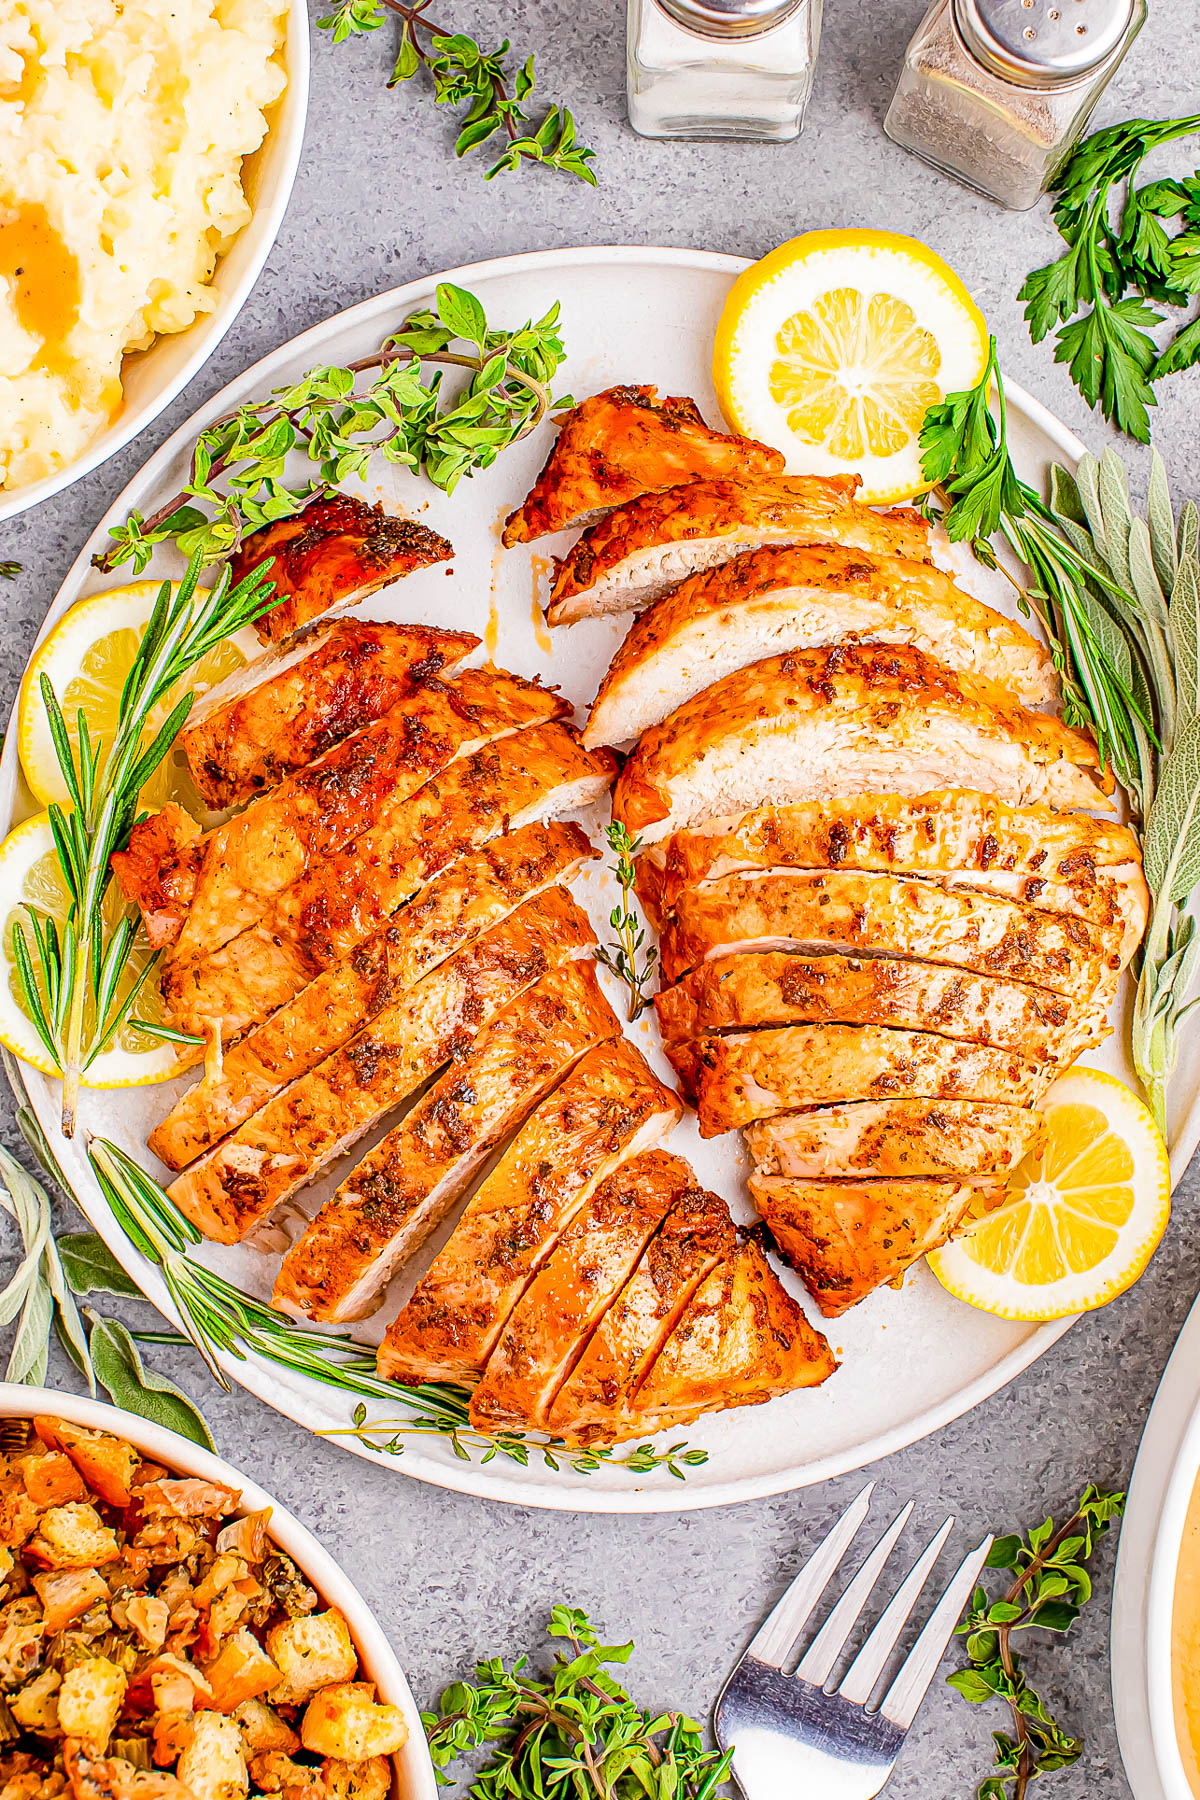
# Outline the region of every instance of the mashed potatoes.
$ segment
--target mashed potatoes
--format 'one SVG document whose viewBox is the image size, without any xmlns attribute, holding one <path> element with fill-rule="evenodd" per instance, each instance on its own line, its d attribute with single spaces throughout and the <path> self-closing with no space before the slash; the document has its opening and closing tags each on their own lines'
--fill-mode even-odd
<svg viewBox="0 0 1200 1800">
<path fill-rule="evenodd" d="M 30 483 L 74 461 L 109 420 L 120 402 L 122 353 L 147 347 L 156 333 L 180 331 L 217 303 L 210 282 L 216 259 L 251 215 L 241 184 L 241 158 L 258 147 L 265 133 L 264 113 L 286 85 L 278 53 L 284 41 L 286 0 L 0 0 L 0 487 Z"/>
</svg>

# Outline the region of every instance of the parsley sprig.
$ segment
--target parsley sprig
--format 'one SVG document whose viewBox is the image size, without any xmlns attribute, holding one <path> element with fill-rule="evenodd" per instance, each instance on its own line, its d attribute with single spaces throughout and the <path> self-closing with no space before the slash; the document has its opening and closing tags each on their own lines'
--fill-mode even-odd
<svg viewBox="0 0 1200 1800">
<path fill-rule="evenodd" d="M 427 0 L 409 6 L 402 0 L 340 0 L 333 12 L 318 21 L 318 26 L 331 32 L 335 44 L 380 28 L 389 12 L 402 21 L 400 45 L 388 87 L 410 81 L 423 69 L 432 80 L 436 103 L 466 109 L 456 140 L 456 155 L 461 158 L 499 135 L 506 140 L 501 156 L 486 172 L 485 180 L 530 163 L 565 172 L 594 187 L 597 179 L 590 166 L 595 152 L 577 141 L 576 123 L 569 109 L 552 103 L 535 126 L 524 105 L 535 88 L 534 59 L 531 55 L 512 72 L 507 64 L 511 43 L 506 38 L 495 51 L 487 54 L 471 36 L 436 25 L 426 18 Z"/>
<path fill-rule="evenodd" d="M 629 1661 L 634 1645 L 603 1645 L 584 1611 L 561 1605 L 554 1607 L 547 1634 L 565 1648 L 556 1652 L 548 1679 L 535 1677 L 522 1656 L 507 1670 L 500 1657 L 477 1663 L 474 1682 L 455 1682 L 442 1693 L 438 1711 L 422 1713 L 430 1753 L 442 1785 L 452 1785 L 455 1777 L 444 1772 L 469 1752 L 483 1745 L 496 1746 L 470 1788 L 477 1800 L 635 1800 L 712 1800 L 729 1778 L 730 1755 L 706 1750 L 700 1725 L 678 1712 L 651 1712 L 637 1705 L 608 1671 Z"/>
<path fill-rule="evenodd" d="M 491 466 L 502 452 L 532 432 L 552 407 L 570 404 L 569 397 L 552 400 L 549 385 L 564 358 L 557 303 L 540 319 L 513 331 L 492 329 L 477 297 L 450 283 L 437 286 L 435 306 L 414 311 L 374 354 L 343 367 L 317 366 L 296 383 L 276 389 L 268 400 L 249 402 L 212 424 L 196 441 L 184 487 L 147 519 L 136 511 L 110 531 L 113 546 L 94 561 L 109 570 L 129 561 L 138 574 L 147 567 L 156 545 L 173 540 L 187 558 L 198 552 L 206 563 L 236 550 L 246 532 L 295 513 L 314 497 L 366 473 L 374 456 L 420 473 L 449 494 L 463 477 Z M 442 383 L 445 369 L 469 371 L 469 380 L 459 392 L 448 395 Z M 287 470 L 293 451 L 305 457 L 315 472 L 299 480 Z"/>
<path fill-rule="evenodd" d="M 624 824 L 614 821 L 605 826 L 605 836 L 615 859 L 613 871 L 622 896 L 609 914 L 609 924 L 616 934 L 613 944 L 597 946 L 596 957 L 627 987 L 629 994 L 627 1020 L 634 1022 L 651 1001 L 650 986 L 656 970 L 658 951 L 653 945 L 642 952 L 646 934 L 644 923 L 629 901 L 636 879 L 635 860 L 642 847 L 642 840 L 631 836 Z"/>
<path fill-rule="evenodd" d="M 1071 1518 L 1057 1530 L 1050 1517 L 1023 1537 L 1015 1534 L 995 1540 L 986 1567 L 1007 1572 L 1013 1579 L 995 1600 L 980 1586 L 955 1631 L 966 1638 L 968 1666 L 948 1677 L 949 1684 L 974 1704 L 1000 1698 L 1009 1704 L 1012 1732 L 995 1732 L 995 1771 L 978 1786 L 979 1800 L 1023 1800 L 1033 1777 L 1072 1765 L 1081 1755 L 1083 1740 L 1068 1733 L 1051 1715 L 1042 1697 L 1028 1684 L 1021 1656 L 1012 1648 L 1014 1634 L 1036 1628 L 1064 1635 L 1071 1627 L 1093 1590 L 1086 1566 L 1098 1540 L 1124 1509 L 1125 1495 L 1088 1484 Z"/>
<path fill-rule="evenodd" d="M 1161 352 L 1150 333 L 1167 318 L 1161 306 L 1186 307 L 1200 291 L 1200 174 L 1135 186 L 1136 173 L 1151 150 L 1200 130 L 1200 115 L 1163 120 L 1133 119 L 1093 133 L 1074 150 L 1057 177 L 1053 218 L 1069 248 L 1055 261 L 1031 273 L 1020 290 L 1032 338 L 1038 343 L 1058 326 L 1055 353 L 1090 406 L 1100 406 L 1105 418 L 1142 442 L 1149 439 L 1148 409 L 1156 404 L 1153 383 L 1200 360 L 1200 317 L 1182 326 Z M 1112 217 L 1113 189 L 1129 184 L 1118 217 Z"/>
</svg>

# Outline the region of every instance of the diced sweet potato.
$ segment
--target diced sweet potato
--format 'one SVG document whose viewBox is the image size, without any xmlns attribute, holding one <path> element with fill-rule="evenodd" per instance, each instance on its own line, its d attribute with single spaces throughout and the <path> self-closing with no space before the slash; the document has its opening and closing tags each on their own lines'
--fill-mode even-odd
<svg viewBox="0 0 1200 1800">
<path fill-rule="evenodd" d="M 283 1673 L 283 1681 L 271 1692 L 274 1704 L 295 1704 L 305 1701 L 327 1684 L 350 1681 L 357 1672 L 357 1657 L 346 1620 L 335 1608 L 325 1612 L 283 1621 L 271 1627 L 266 1636 L 266 1650 Z"/>
<path fill-rule="evenodd" d="M 52 1569 L 85 1569 L 100 1566 L 117 1558 L 120 1550 L 115 1532 L 104 1525 L 95 1507 L 86 1503 L 69 1503 L 42 1513 L 37 1531 L 26 1545 L 27 1554 L 44 1567 Z"/>
<path fill-rule="evenodd" d="M 282 1671 L 248 1630 L 243 1628 L 234 1633 L 223 1646 L 216 1658 L 202 1667 L 212 1691 L 210 1705 L 220 1712 L 229 1713 L 246 1701 L 257 1698 L 278 1686 L 283 1678 Z"/>
<path fill-rule="evenodd" d="M 127 1441 L 112 1435 L 95 1431 L 44 1415 L 34 1417 L 34 1430 L 43 1443 L 66 1454 L 86 1483 L 109 1505 L 124 1507 L 130 1502 L 132 1477 L 140 1462 L 139 1454 Z"/>
<path fill-rule="evenodd" d="M 39 1522 L 40 1514 L 37 1504 L 31 1499 L 19 1477 L 12 1475 L 0 1483 L 0 1542 L 15 1549 L 24 1545 Z"/>
<path fill-rule="evenodd" d="M 239 1800 L 248 1788 L 249 1781 L 239 1728 L 233 1720 L 218 1713 L 206 1712 L 197 1716 L 192 1740 L 179 1759 L 177 1777 L 197 1800 Z"/>
<path fill-rule="evenodd" d="M 32 1584 L 42 1603 L 47 1635 L 53 1635 L 86 1612 L 94 1602 L 109 1600 L 109 1587 L 95 1569 L 72 1569 L 48 1572 L 32 1577 Z"/>
<path fill-rule="evenodd" d="M 281 1751 L 290 1756 L 300 1747 L 299 1737 L 275 1709 L 260 1699 L 250 1699 L 238 1706 L 233 1715 L 242 1731 L 244 1744 L 247 1754 L 253 1756 L 269 1751 Z"/>
<path fill-rule="evenodd" d="M 39 1506 L 50 1506 L 72 1501 L 85 1501 L 89 1499 L 89 1490 L 78 1470 L 66 1455 L 58 1451 L 49 1450 L 21 1457 L 17 1465 L 30 1498 Z"/>
<path fill-rule="evenodd" d="M 322 1780 L 328 1800 L 388 1800 L 393 1784 L 393 1765 L 387 1756 L 376 1756 L 361 1762 L 353 1763 L 326 1758 L 322 1765 Z"/>
<path fill-rule="evenodd" d="M 101 1655 L 76 1664 L 67 1671 L 58 1694 L 58 1716 L 61 1729 L 69 1736 L 78 1738 L 100 1752 L 106 1747 L 123 1705 L 127 1684 L 125 1670 Z"/>
<path fill-rule="evenodd" d="M 328 1684 L 310 1699 L 301 1724 L 301 1740 L 305 1748 L 322 1756 L 350 1762 L 360 1762 L 373 1757 L 391 1755 L 405 1743 L 408 1735 L 407 1725 L 400 1708 L 376 1701 L 374 1684 L 355 1682 Z"/>
</svg>

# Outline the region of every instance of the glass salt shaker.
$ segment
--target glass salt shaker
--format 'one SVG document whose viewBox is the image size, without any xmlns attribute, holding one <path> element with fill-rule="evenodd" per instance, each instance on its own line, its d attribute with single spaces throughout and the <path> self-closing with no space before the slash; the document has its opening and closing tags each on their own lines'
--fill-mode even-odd
<svg viewBox="0 0 1200 1800">
<path fill-rule="evenodd" d="M 798 137 L 811 90 L 818 50 L 822 0 L 628 0 L 627 45 L 627 92 L 630 124 L 643 136 L 663 138 L 781 141 Z"/>
<path fill-rule="evenodd" d="M 1008 208 L 1024 211 L 1035 204 L 1083 133 L 1092 110 L 1146 18 L 1146 0 L 935 0 L 910 43 L 884 126 L 892 140 Z"/>
</svg>

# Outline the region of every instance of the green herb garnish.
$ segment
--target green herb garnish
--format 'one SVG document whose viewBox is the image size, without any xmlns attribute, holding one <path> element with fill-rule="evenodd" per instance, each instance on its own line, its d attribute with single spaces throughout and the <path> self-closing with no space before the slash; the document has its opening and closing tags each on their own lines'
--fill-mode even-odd
<svg viewBox="0 0 1200 1800">
<path fill-rule="evenodd" d="M 552 406 L 571 404 L 569 397 L 552 401 L 548 385 L 564 359 L 555 303 L 540 320 L 510 332 L 492 330 L 476 296 L 447 282 L 437 286 L 435 308 L 414 311 L 374 354 L 345 367 L 317 366 L 297 383 L 274 390 L 270 399 L 243 405 L 202 432 L 193 449 L 188 477 L 181 490 L 147 519 L 136 511 L 109 532 L 114 545 L 94 561 L 106 570 L 130 561 L 138 574 L 148 565 L 156 545 L 173 540 L 184 555 L 214 562 L 237 550 L 246 531 L 292 515 L 313 498 L 365 474 L 374 456 L 423 474 L 448 493 L 463 477 L 492 465 L 500 454 L 534 430 Z M 294 450 L 316 467 L 307 479 L 288 478 L 284 464 Z M 445 393 L 442 370 L 468 370 L 470 378 L 459 393 Z M 372 381 L 361 387 L 358 379 L 369 372 Z"/>
<path fill-rule="evenodd" d="M 425 18 L 428 0 L 409 5 L 400 0 L 340 0 L 331 14 L 318 20 L 318 28 L 332 32 L 334 44 L 379 29 L 389 13 L 403 21 L 398 55 L 388 83 L 390 88 L 411 80 L 423 69 L 432 80 L 436 103 L 466 109 L 454 148 L 459 159 L 499 135 L 506 140 L 502 156 L 486 172 L 485 180 L 529 162 L 565 172 L 595 187 L 596 177 L 590 166 L 595 152 L 577 142 L 575 121 L 569 109 L 551 104 L 534 127 L 524 104 L 535 87 L 534 58 L 530 56 L 512 72 L 507 63 L 511 44 L 506 38 L 495 52 L 485 53 L 474 39 L 460 32 L 449 32 Z"/>
<path fill-rule="evenodd" d="M 483 1745 L 495 1746 L 469 1790 L 476 1800 L 711 1800 L 728 1780 L 731 1755 L 706 1750 L 700 1725 L 674 1711 L 650 1712 L 637 1705 L 608 1670 L 628 1662 L 634 1645 L 604 1646 L 583 1610 L 555 1606 L 547 1632 L 566 1649 L 556 1652 L 548 1678 L 535 1677 L 522 1656 L 508 1670 L 500 1657 L 477 1663 L 474 1682 L 456 1682 L 442 1693 L 438 1711 L 421 1714 L 431 1755 L 441 1784 L 452 1785 L 454 1777 L 443 1773 L 467 1753 Z"/>
<path fill-rule="evenodd" d="M 967 1639 L 968 1666 L 948 1677 L 948 1682 L 973 1704 L 1000 1698 L 1008 1704 L 1012 1718 L 1012 1733 L 993 1733 L 996 1749 L 994 1772 L 978 1785 L 979 1800 L 1023 1800 L 1033 1777 L 1072 1765 L 1080 1757 L 1084 1740 L 1069 1734 L 1053 1719 L 1040 1695 L 1028 1685 L 1021 1657 L 1012 1649 L 1013 1634 L 1035 1628 L 1061 1634 L 1068 1631 L 1093 1590 L 1085 1565 L 1111 1521 L 1122 1514 L 1126 1496 L 1087 1485 L 1071 1518 L 1057 1530 L 1049 1517 L 1024 1538 L 1015 1534 L 995 1540 L 985 1566 L 1008 1572 L 1013 1578 L 999 1598 L 992 1599 L 981 1585 L 955 1631 Z"/>
<path fill-rule="evenodd" d="M 13 580 L 22 573 L 23 565 L 19 562 L 12 560 L 0 561 L 0 579 Z"/>
<path fill-rule="evenodd" d="M 649 989 L 656 970 L 658 953 L 654 945 L 642 952 L 646 927 L 629 902 L 636 878 L 635 860 L 642 847 L 642 839 L 631 837 L 624 824 L 614 821 L 605 826 L 605 837 L 615 857 L 614 874 L 621 890 L 621 900 L 610 912 L 609 922 L 616 935 L 615 943 L 597 947 L 596 956 L 629 990 L 627 1018 L 632 1023 L 652 1000 Z"/>
<path fill-rule="evenodd" d="M 1091 134 L 1069 156 L 1055 182 L 1054 220 L 1069 248 L 1058 260 L 1031 273 L 1020 291 L 1033 340 L 1040 343 L 1057 325 L 1056 360 L 1067 364 L 1074 383 L 1090 406 L 1100 406 L 1105 418 L 1144 443 L 1149 439 L 1148 408 L 1156 404 L 1153 383 L 1200 360 L 1200 317 L 1181 327 L 1161 352 L 1150 333 L 1167 318 L 1160 306 L 1186 307 L 1200 290 L 1200 172 L 1180 180 L 1160 180 L 1135 188 L 1133 179 L 1148 153 L 1162 145 L 1200 130 L 1200 115 L 1159 121 L 1136 118 Z M 1129 184 L 1117 221 L 1110 214 L 1112 190 L 1123 181 Z"/>
</svg>

